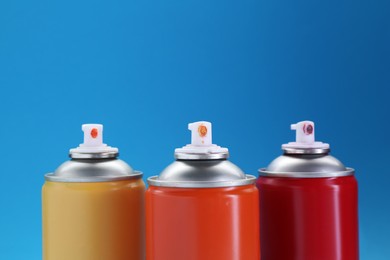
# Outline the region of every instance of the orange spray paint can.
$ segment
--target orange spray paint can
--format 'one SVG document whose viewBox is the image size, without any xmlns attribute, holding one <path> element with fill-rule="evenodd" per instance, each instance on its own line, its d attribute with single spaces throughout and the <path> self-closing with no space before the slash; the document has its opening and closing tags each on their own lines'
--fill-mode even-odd
<svg viewBox="0 0 390 260">
<path fill-rule="evenodd" d="M 260 260 L 259 239 L 259 204 L 258 191 L 255 185 L 255 176 L 245 175 L 242 170 L 228 160 L 228 149 L 212 144 L 211 123 L 207 122 L 197 122 L 188 125 L 192 133 L 192 143 L 182 148 L 175 150 L 176 161 L 171 164 L 158 176 L 148 178 L 149 187 L 146 193 L 146 260 Z"/>
</svg>

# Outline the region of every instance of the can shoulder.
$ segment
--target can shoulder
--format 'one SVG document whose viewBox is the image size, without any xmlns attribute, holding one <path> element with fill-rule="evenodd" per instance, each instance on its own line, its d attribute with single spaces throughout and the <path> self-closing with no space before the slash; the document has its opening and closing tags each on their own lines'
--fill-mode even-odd
<svg viewBox="0 0 390 260">
<path fill-rule="evenodd" d="M 345 166 L 341 161 L 334 157 L 328 154 L 311 154 L 303 155 L 283 154 L 275 159 L 265 168 L 259 169 L 260 175 L 270 176 L 291 177 L 322 177 L 341 176 L 345 176 L 354 174 L 354 170 Z"/>
<path fill-rule="evenodd" d="M 159 180 L 168 181 L 225 181 L 241 179 L 245 178 L 245 173 L 237 166 L 231 162 L 227 160 L 177 160 L 169 165 L 163 170 L 159 176 Z"/>
<path fill-rule="evenodd" d="M 238 186 L 252 184 L 254 181 L 254 176 L 247 175 L 237 166 L 231 162 L 225 159 L 220 160 L 177 160 L 164 169 L 159 176 L 153 176 L 148 179 L 149 184 L 153 186 L 179 187 L 186 188 L 197 188 L 220 187 Z"/>
<path fill-rule="evenodd" d="M 142 176 L 142 173 L 138 171 L 135 171 L 132 167 L 122 160 L 116 158 L 112 159 L 74 159 L 67 161 L 62 164 L 52 173 L 45 175 L 45 179 L 49 181 L 70 182 L 93 182 L 108 181 L 125 179 Z"/>
</svg>

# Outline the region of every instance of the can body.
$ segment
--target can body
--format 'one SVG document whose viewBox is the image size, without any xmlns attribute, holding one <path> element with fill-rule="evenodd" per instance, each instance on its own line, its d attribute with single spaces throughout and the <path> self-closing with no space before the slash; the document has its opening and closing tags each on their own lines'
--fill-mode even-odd
<svg viewBox="0 0 390 260">
<path fill-rule="evenodd" d="M 144 260 L 144 196 L 145 186 L 141 178 L 127 180 L 99 182 L 56 182 L 46 181 L 43 187 L 42 192 L 43 238 L 43 260 L 130 260 Z"/>
<path fill-rule="evenodd" d="M 279 260 L 283 259 L 296 260 L 359 260 L 358 239 L 358 200 L 357 183 L 355 177 L 351 176 L 315 178 L 294 178 L 261 176 L 257 182 L 260 195 L 261 249 L 262 260 Z"/>
<path fill-rule="evenodd" d="M 259 201 L 258 192 L 255 184 L 241 186 L 212 188 L 192 188 L 160 187 L 150 186 L 146 193 L 146 210 L 147 260 L 234 260 L 260 260 L 259 239 L 258 205 Z"/>
</svg>

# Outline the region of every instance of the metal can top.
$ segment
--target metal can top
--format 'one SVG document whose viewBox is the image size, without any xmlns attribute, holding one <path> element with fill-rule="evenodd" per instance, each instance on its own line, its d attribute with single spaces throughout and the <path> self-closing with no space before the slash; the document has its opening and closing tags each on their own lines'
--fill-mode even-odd
<svg viewBox="0 0 390 260">
<path fill-rule="evenodd" d="M 45 180 L 53 182 L 104 182 L 126 180 L 142 177 L 142 172 L 134 171 L 128 164 L 121 160 L 116 158 L 109 158 L 107 159 L 103 158 L 95 159 L 73 159 L 65 162 L 56 169 L 54 173 L 45 174 Z"/>
<path fill-rule="evenodd" d="M 251 184 L 255 183 L 255 177 L 250 175 L 245 175 L 243 171 L 227 159 L 229 155 L 228 149 L 216 145 L 212 143 L 212 126 L 210 122 L 202 121 L 188 124 L 188 128 L 191 132 L 191 144 L 185 146 L 181 148 L 175 149 L 175 157 L 177 160 L 167 167 L 159 176 L 155 176 L 148 178 L 149 185 L 154 186 L 169 187 L 192 188 L 203 188 L 224 187 L 239 186 Z"/>
<path fill-rule="evenodd" d="M 170 165 L 158 176 L 153 176 L 147 179 L 150 186 L 187 188 L 206 188 L 227 187 L 240 186 L 254 184 L 256 180 L 256 177 L 251 175 L 247 175 L 238 167 L 236 165 L 225 159 L 220 159 L 216 160 L 177 160 Z"/>
<path fill-rule="evenodd" d="M 296 124 L 291 125 L 292 129 L 297 131 L 296 142 L 292 142 L 282 145 L 283 152 L 285 153 L 274 160 L 265 168 L 260 169 L 259 172 L 261 176 L 281 177 L 304 178 L 338 177 L 352 175 L 354 174 L 354 169 L 345 167 L 344 164 L 334 157 L 329 155 L 330 151 L 329 144 L 314 141 L 314 123 L 310 121 L 303 121 Z"/>
<path fill-rule="evenodd" d="M 84 133 L 84 142 L 76 148 L 70 150 L 69 155 L 72 159 L 59 166 L 54 173 L 45 174 L 45 180 L 53 182 L 102 182 L 124 180 L 141 177 L 142 173 L 138 171 L 134 171 L 128 164 L 121 160 L 117 159 L 119 153 L 118 148 L 111 147 L 103 143 L 103 126 L 99 124 L 85 124 L 81 126 Z"/>
<path fill-rule="evenodd" d="M 261 176 L 281 177 L 304 178 L 313 178 L 334 177 L 338 177 L 352 175 L 354 174 L 354 169 L 346 167 L 336 158 L 328 154 L 285 154 L 278 157 L 269 164 L 267 168 L 263 168 L 259 170 Z"/>
</svg>

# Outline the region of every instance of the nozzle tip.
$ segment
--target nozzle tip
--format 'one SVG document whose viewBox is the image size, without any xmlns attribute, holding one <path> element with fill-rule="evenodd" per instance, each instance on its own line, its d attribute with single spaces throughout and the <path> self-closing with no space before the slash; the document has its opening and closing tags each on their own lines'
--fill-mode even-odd
<svg viewBox="0 0 390 260">
<path fill-rule="evenodd" d="M 199 122 L 189 123 L 188 127 L 192 134 L 191 137 L 191 144 L 194 145 L 203 146 L 207 146 L 212 145 L 212 125 L 210 122 L 204 121 L 197 121 Z"/>
</svg>

